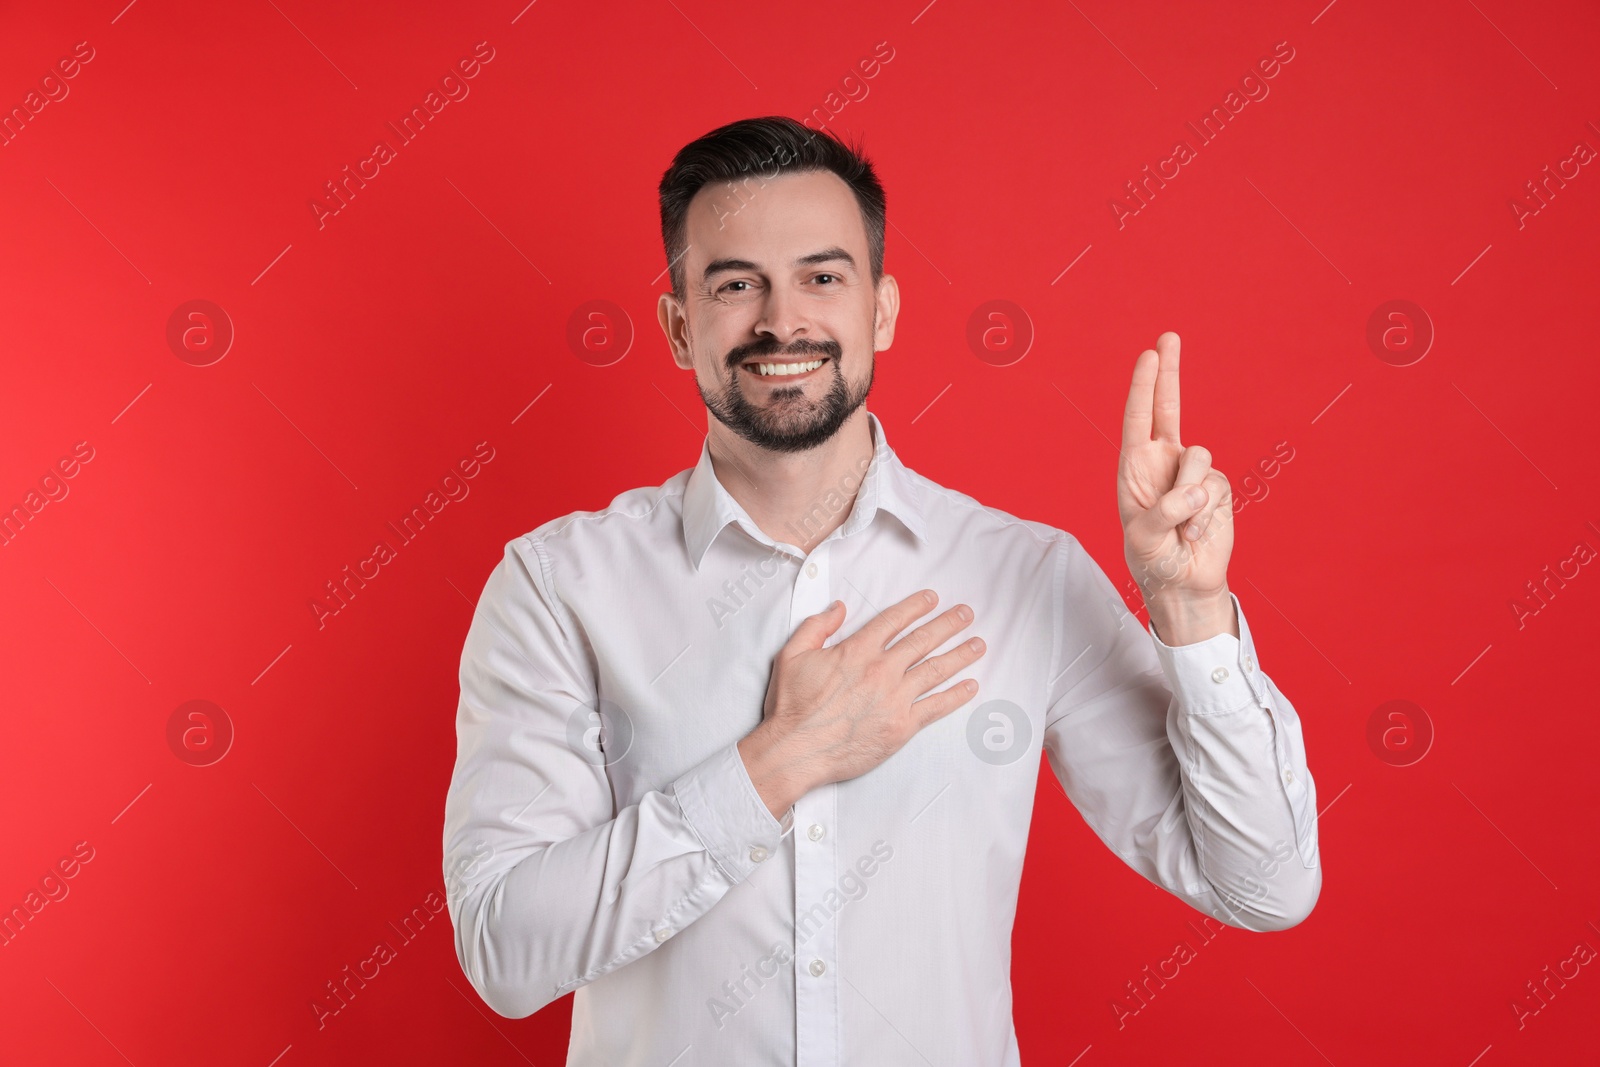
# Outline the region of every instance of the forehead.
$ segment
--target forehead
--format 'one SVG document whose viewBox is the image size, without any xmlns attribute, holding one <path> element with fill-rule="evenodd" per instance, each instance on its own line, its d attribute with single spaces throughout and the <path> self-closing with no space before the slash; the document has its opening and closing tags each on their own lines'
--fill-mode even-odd
<svg viewBox="0 0 1600 1067">
<path fill-rule="evenodd" d="M 688 209 L 686 269 L 692 278 L 712 259 L 738 257 L 771 269 L 782 265 L 796 257 L 834 245 L 852 251 L 861 267 L 866 265 L 867 236 L 857 200 L 847 183 L 830 171 L 785 172 L 769 179 L 755 172 L 743 181 L 709 183 L 697 192 Z"/>
</svg>

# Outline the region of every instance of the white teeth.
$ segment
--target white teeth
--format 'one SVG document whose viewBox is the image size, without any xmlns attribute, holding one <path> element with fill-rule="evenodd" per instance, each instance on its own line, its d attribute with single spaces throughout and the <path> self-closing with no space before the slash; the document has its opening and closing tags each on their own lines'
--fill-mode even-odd
<svg viewBox="0 0 1600 1067">
<path fill-rule="evenodd" d="M 788 375 L 804 373 L 817 368 L 821 366 L 824 360 L 816 360 L 811 362 L 781 364 L 765 363 L 753 365 L 761 376 Z"/>
</svg>

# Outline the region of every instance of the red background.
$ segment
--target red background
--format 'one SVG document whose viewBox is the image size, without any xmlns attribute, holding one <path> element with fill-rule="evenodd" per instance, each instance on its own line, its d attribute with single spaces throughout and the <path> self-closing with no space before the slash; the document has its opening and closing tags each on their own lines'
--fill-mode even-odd
<svg viewBox="0 0 1600 1067">
<path fill-rule="evenodd" d="M 1593 1062 L 1600 966 L 1586 965 L 1537 1012 L 1526 985 L 1600 939 L 1593 657 L 1600 579 L 1589 565 L 1538 603 L 1524 585 L 1600 544 L 1593 424 L 1599 176 L 1589 164 L 1521 225 L 1510 202 L 1581 141 L 1600 148 L 1599 13 L 1586 3 L 977 4 L 957 1 L 766 7 L 709 2 L 320 5 L 294 0 L 218 5 L 115 1 L 7 7 L 0 37 L 0 105 L 10 111 L 82 40 L 95 57 L 1 149 L 1 507 L 20 506 L 79 441 L 94 455 L 0 552 L 5 723 L 0 907 L 17 907 L 81 840 L 94 855 L 0 953 L 4 1063 L 140 1064 L 563 1063 L 570 1002 L 513 1022 L 483 1006 L 457 967 L 444 913 L 406 942 L 390 926 L 440 892 L 442 803 L 453 762 L 458 655 L 482 583 L 512 536 L 694 464 L 706 413 L 653 322 L 664 270 L 654 186 L 679 146 L 725 121 L 817 109 L 882 41 L 894 52 L 829 126 L 864 138 L 889 192 L 888 254 L 905 306 L 870 402 L 910 467 L 991 505 L 1073 531 L 1119 585 L 1127 580 L 1113 490 L 1120 416 L 1134 357 L 1167 328 L 1183 335 L 1184 443 L 1204 443 L 1236 487 L 1285 440 L 1295 457 L 1251 484 L 1231 572 L 1267 670 L 1299 708 L 1322 809 L 1323 896 L 1308 922 L 1278 935 L 1226 930 L 1120 1030 L 1111 1002 L 1191 934 L 1188 910 L 1105 851 L 1045 773 L 1014 936 L 1016 1023 L 1026 1063 L 1543 1064 Z M 321 628 L 309 603 L 485 440 L 495 456 L 426 531 Z M 483 40 L 495 51 L 469 87 L 322 227 L 308 205 Z M 1197 157 L 1120 228 L 1109 204 L 1283 40 L 1295 56 Z M 1395 367 L 1366 343 L 1368 317 L 1393 298 L 1424 308 L 1438 336 L 1420 362 Z M 196 367 L 168 348 L 167 320 L 194 298 L 220 305 L 237 334 L 224 359 Z M 997 367 L 967 347 L 968 318 L 993 298 L 1020 305 L 1036 337 L 1021 361 Z M 1420 705 L 1436 735 L 1420 763 L 1393 767 L 1367 741 L 1368 718 L 1390 699 Z M 626 357 L 601 368 L 568 347 L 568 317 L 593 299 L 620 305 L 635 331 Z M 220 762 L 194 767 L 168 745 L 168 720 L 191 699 L 216 703 L 236 733 Z M 399 955 L 320 1031 L 310 1002 L 382 938 Z"/>
</svg>

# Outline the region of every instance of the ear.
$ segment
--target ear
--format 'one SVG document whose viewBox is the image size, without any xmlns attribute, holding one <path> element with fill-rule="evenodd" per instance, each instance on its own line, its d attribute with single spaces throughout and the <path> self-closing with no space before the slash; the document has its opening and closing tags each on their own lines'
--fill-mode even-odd
<svg viewBox="0 0 1600 1067">
<path fill-rule="evenodd" d="M 658 299 L 658 322 L 669 343 L 675 363 L 680 369 L 693 370 L 693 364 L 686 313 L 681 303 L 670 293 L 662 293 Z"/>
<path fill-rule="evenodd" d="M 900 305 L 897 282 L 892 275 L 885 275 L 880 282 L 876 291 L 874 313 L 874 336 L 873 341 L 874 351 L 881 351 L 889 349 L 893 342 L 898 311 Z"/>
</svg>

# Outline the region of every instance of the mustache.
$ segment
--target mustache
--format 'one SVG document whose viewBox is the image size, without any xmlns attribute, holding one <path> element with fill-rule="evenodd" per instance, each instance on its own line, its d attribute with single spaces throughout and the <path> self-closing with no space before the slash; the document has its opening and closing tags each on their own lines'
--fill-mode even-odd
<svg viewBox="0 0 1600 1067">
<path fill-rule="evenodd" d="M 734 369 L 750 358 L 760 356 L 829 356 L 837 360 L 842 356 L 842 348 L 837 341 L 801 338 L 787 345 L 781 344 L 773 337 L 765 337 L 759 340 L 737 347 L 730 351 L 727 362 L 730 369 Z"/>
</svg>

